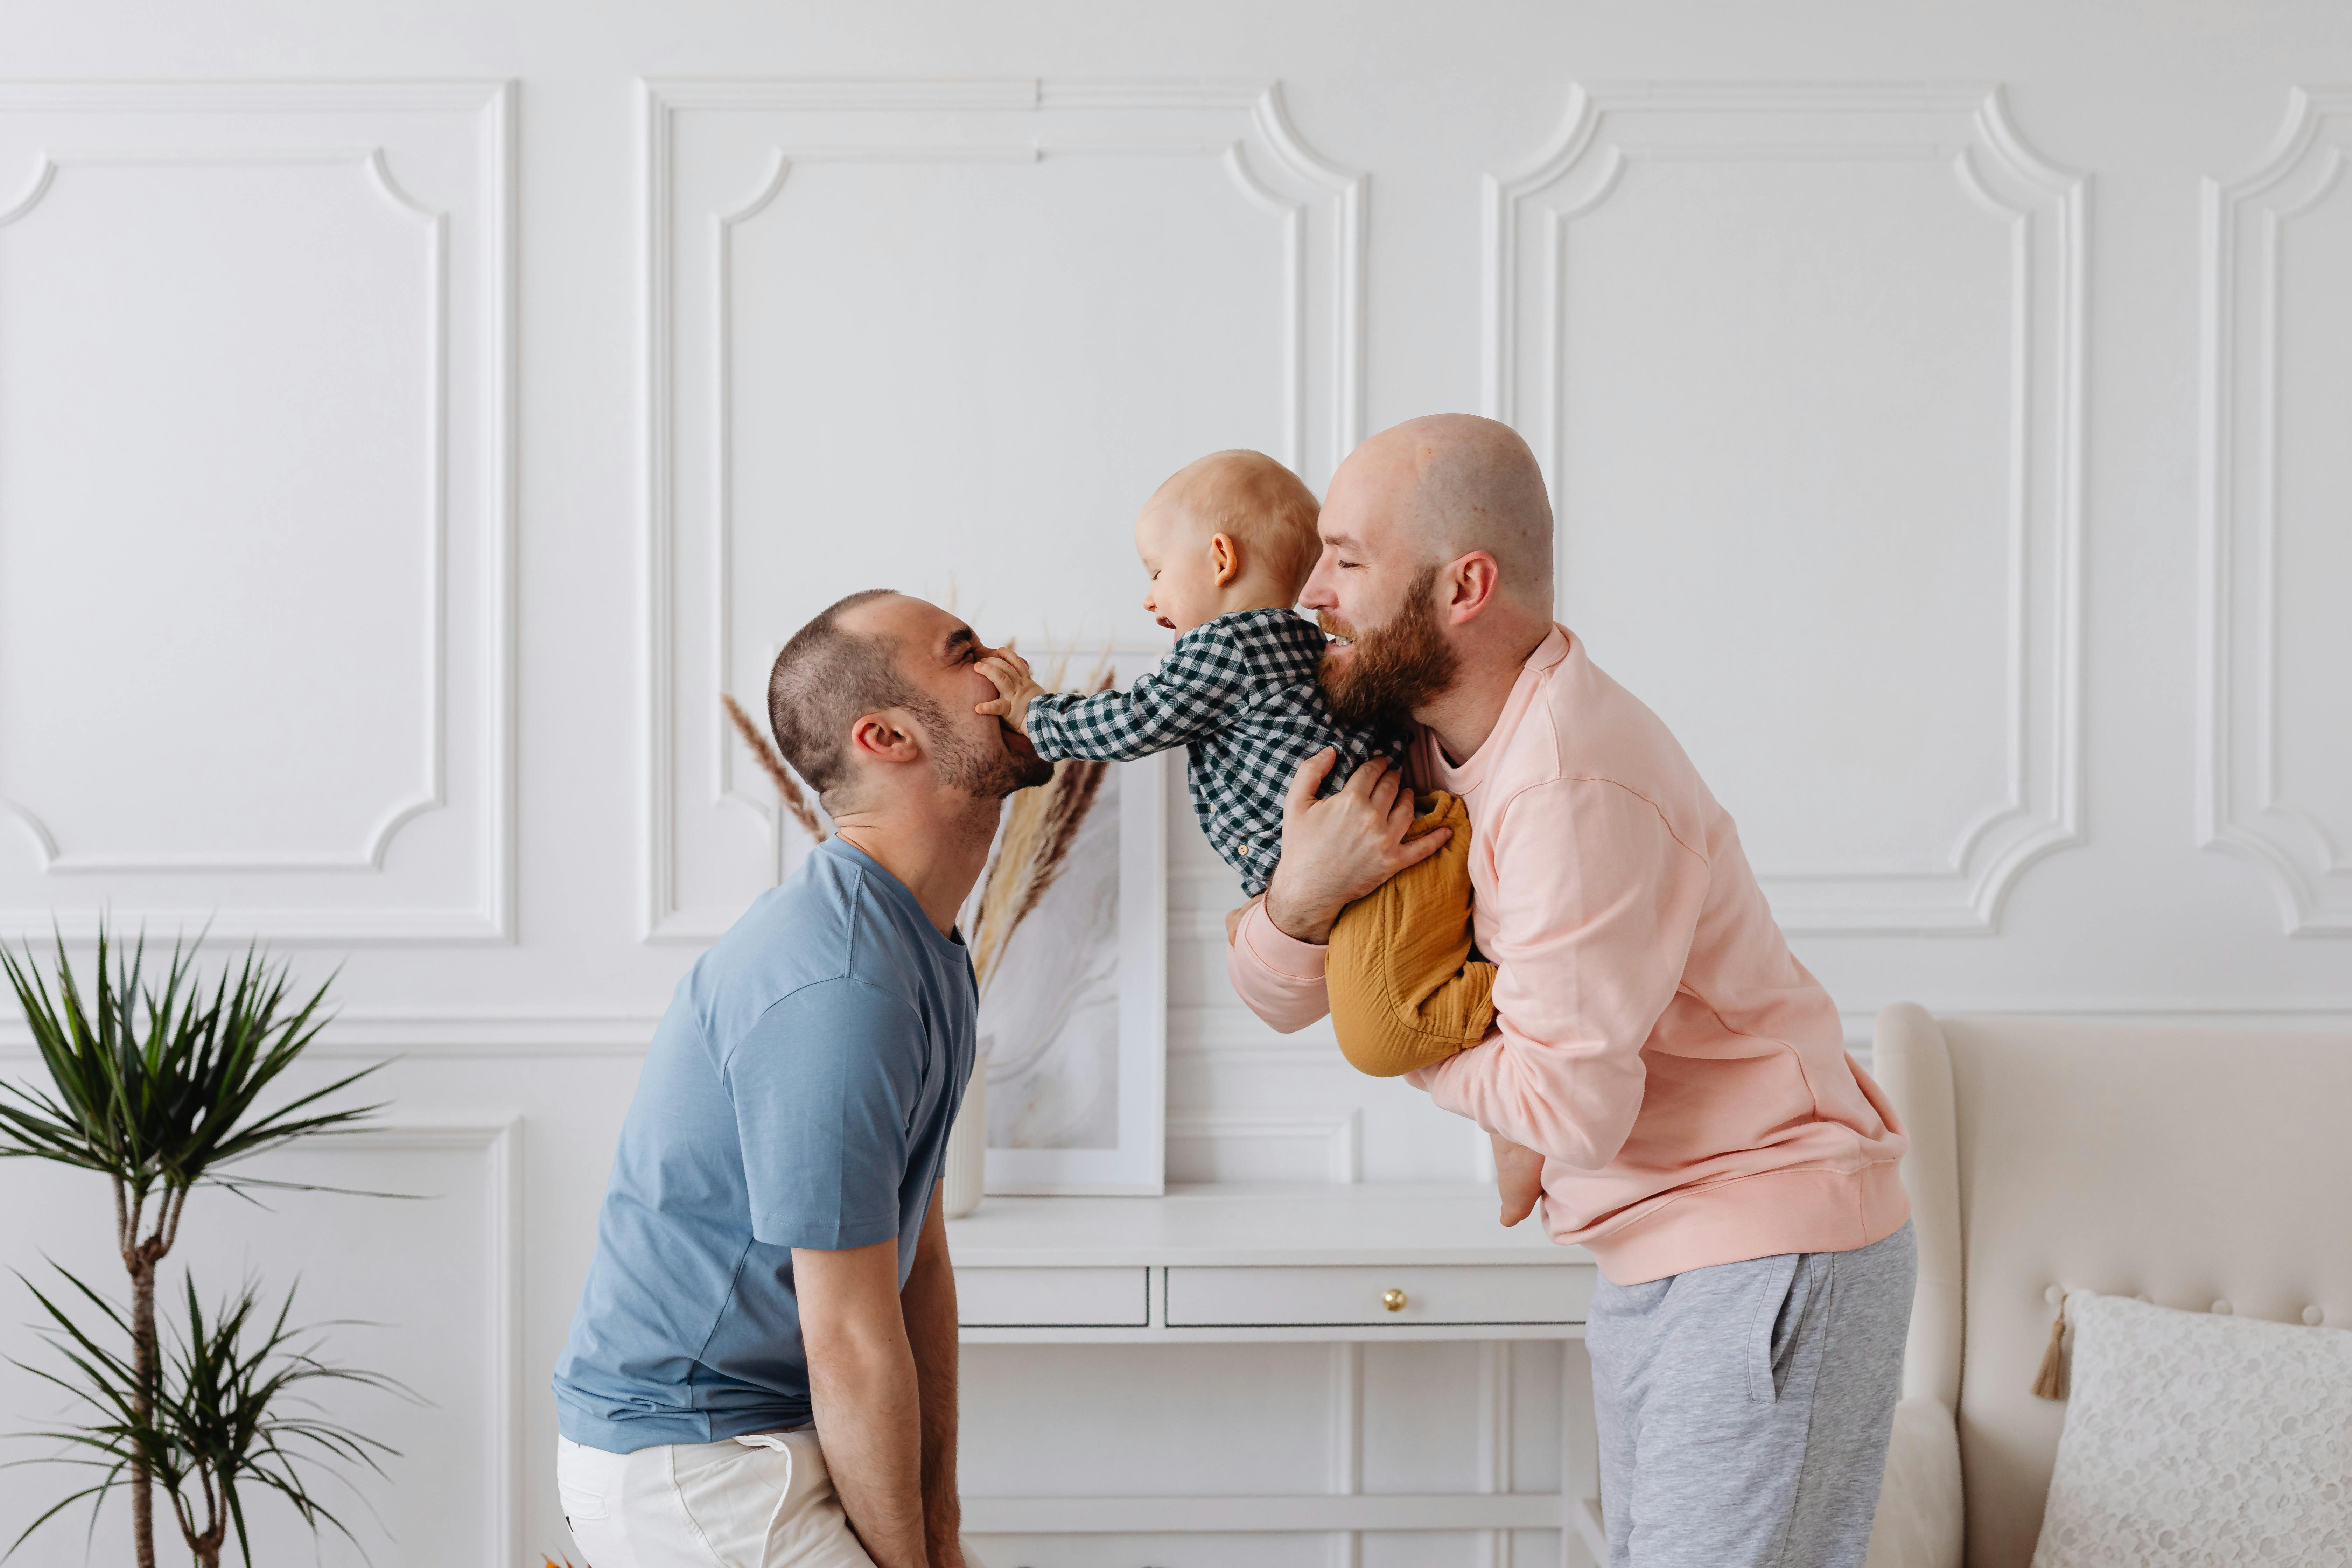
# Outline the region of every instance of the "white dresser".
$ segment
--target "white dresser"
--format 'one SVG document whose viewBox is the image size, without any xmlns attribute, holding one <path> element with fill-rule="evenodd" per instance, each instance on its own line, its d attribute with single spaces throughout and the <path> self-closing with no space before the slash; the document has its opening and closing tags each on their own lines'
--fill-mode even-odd
<svg viewBox="0 0 2352 1568">
<path fill-rule="evenodd" d="M 1562 1479 L 1549 1491 L 1510 1490 L 1505 1464 L 1488 1490 L 1366 1493 L 1346 1450 L 1361 1447 L 1361 1350 L 1370 1343 L 1417 1340 L 1486 1341 L 1507 1373 L 1513 1342 L 1580 1340 L 1598 1271 L 1582 1249 L 1553 1247 L 1532 1221 L 1507 1232 L 1496 1222 L 1494 1189 L 1481 1184 L 1381 1184 L 1300 1186 L 1174 1185 L 1164 1198 L 988 1198 L 973 1215 L 948 1225 L 966 1345 L 1322 1342 L 1329 1347 L 1340 1450 L 1328 1491 L 1289 1495 L 1185 1496 L 965 1496 L 966 1530 L 976 1536 L 1208 1531 L 1308 1531 L 1561 1530 L 1564 1552 L 1571 1537 L 1591 1541 L 1590 1436 L 1561 1433 Z M 1589 1410 L 1564 1396 L 1561 1424 L 1589 1436 Z"/>
</svg>

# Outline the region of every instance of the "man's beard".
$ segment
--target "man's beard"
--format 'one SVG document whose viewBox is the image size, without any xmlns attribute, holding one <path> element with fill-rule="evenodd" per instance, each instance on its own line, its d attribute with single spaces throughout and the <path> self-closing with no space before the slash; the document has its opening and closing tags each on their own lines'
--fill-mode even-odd
<svg viewBox="0 0 2352 1568">
<path fill-rule="evenodd" d="M 1350 638 L 1354 653 L 1342 663 L 1326 652 L 1318 674 L 1327 702 L 1338 722 L 1350 728 L 1393 731 L 1408 726 L 1414 709 L 1438 697 L 1452 685 L 1459 657 L 1441 634 L 1434 608 L 1433 592 L 1439 567 L 1426 566 L 1409 587 L 1402 608 L 1383 626 L 1365 631 L 1354 631 L 1327 613 L 1318 614 L 1318 624 L 1326 633 Z"/>
<path fill-rule="evenodd" d="M 936 774 L 945 784 L 980 801 L 997 801 L 1019 790 L 1044 784 L 1052 778 L 1055 766 L 1024 745 L 1016 750 L 1002 731 L 996 746 L 950 729 L 943 713 L 935 711 L 919 715 L 933 742 Z"/>
</svg>

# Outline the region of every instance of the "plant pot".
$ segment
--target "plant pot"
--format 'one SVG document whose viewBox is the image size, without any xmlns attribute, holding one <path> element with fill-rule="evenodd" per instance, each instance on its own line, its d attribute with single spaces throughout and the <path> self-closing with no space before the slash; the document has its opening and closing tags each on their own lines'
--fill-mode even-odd
<svg viewBox="0 0 2352 1568">
<path fill-rule="evenodd" d="M 987 1121 L 985 1061 L 975 1066 L 956 1120 L 950 1129 L 944 1157 L 944 1215 L 950 1220 L 971 1214 L 981 1202 L 984 1187 Z"/>
</svg>

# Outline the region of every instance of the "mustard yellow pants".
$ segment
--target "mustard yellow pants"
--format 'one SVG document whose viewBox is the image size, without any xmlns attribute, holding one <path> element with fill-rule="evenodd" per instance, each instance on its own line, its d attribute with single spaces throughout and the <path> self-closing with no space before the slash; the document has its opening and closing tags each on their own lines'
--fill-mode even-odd
<svg viewBox="0 0 2352 1568">
<path fill-rule="evenodd" d="M 1494 964 L 1473 961 L 1472 889 L 1467 865 L 1471 836 L 1466 809 L 1454 795 L 1436 791 L 1416 796 L 1417 813 L 1405 837 L 1410 840 L 1443 826 L 1453 830 L 1444 847 L 1343 910 L 1329 936 L 1327 971 L 1329 1012 L 1342 1053 L 1350 1065 L 1371 1076 L 1393 1077 L 1438 1061 L 1481 1041 L 1493 1023 Z"/>
</svg>

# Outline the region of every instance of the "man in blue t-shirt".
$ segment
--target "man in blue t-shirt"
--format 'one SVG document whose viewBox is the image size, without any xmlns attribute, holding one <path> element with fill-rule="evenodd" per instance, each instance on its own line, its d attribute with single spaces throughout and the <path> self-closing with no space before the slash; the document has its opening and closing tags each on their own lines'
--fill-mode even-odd
<svg viewBox="0 0 2352 1568">
<path fill-rule="evenodd" d="M 975 985 L 955 915 L 982 868 L 1004 796 L 1052 774 L 1021 736 L 975 709 L 998 694 L 974 663 L 991 652 L 961 621 L 922 601 L 877 590 L 844 598 L 793 636 L 774 662 L 770 715 L 782 753 L 818 793 L 836 829 L 784 884 L 762 895 L 681 982 L 654 1039 L 619 1142 L 588 1278 L 554 1381 L 561 1434 L 558 1478 L 567 1521 L 590 1568 L 965 1568 L 955 1484 L 957 1314 L 942 1218 L 934 1199 L 948 1133 L 973 1066 Z"/>
</svg>

